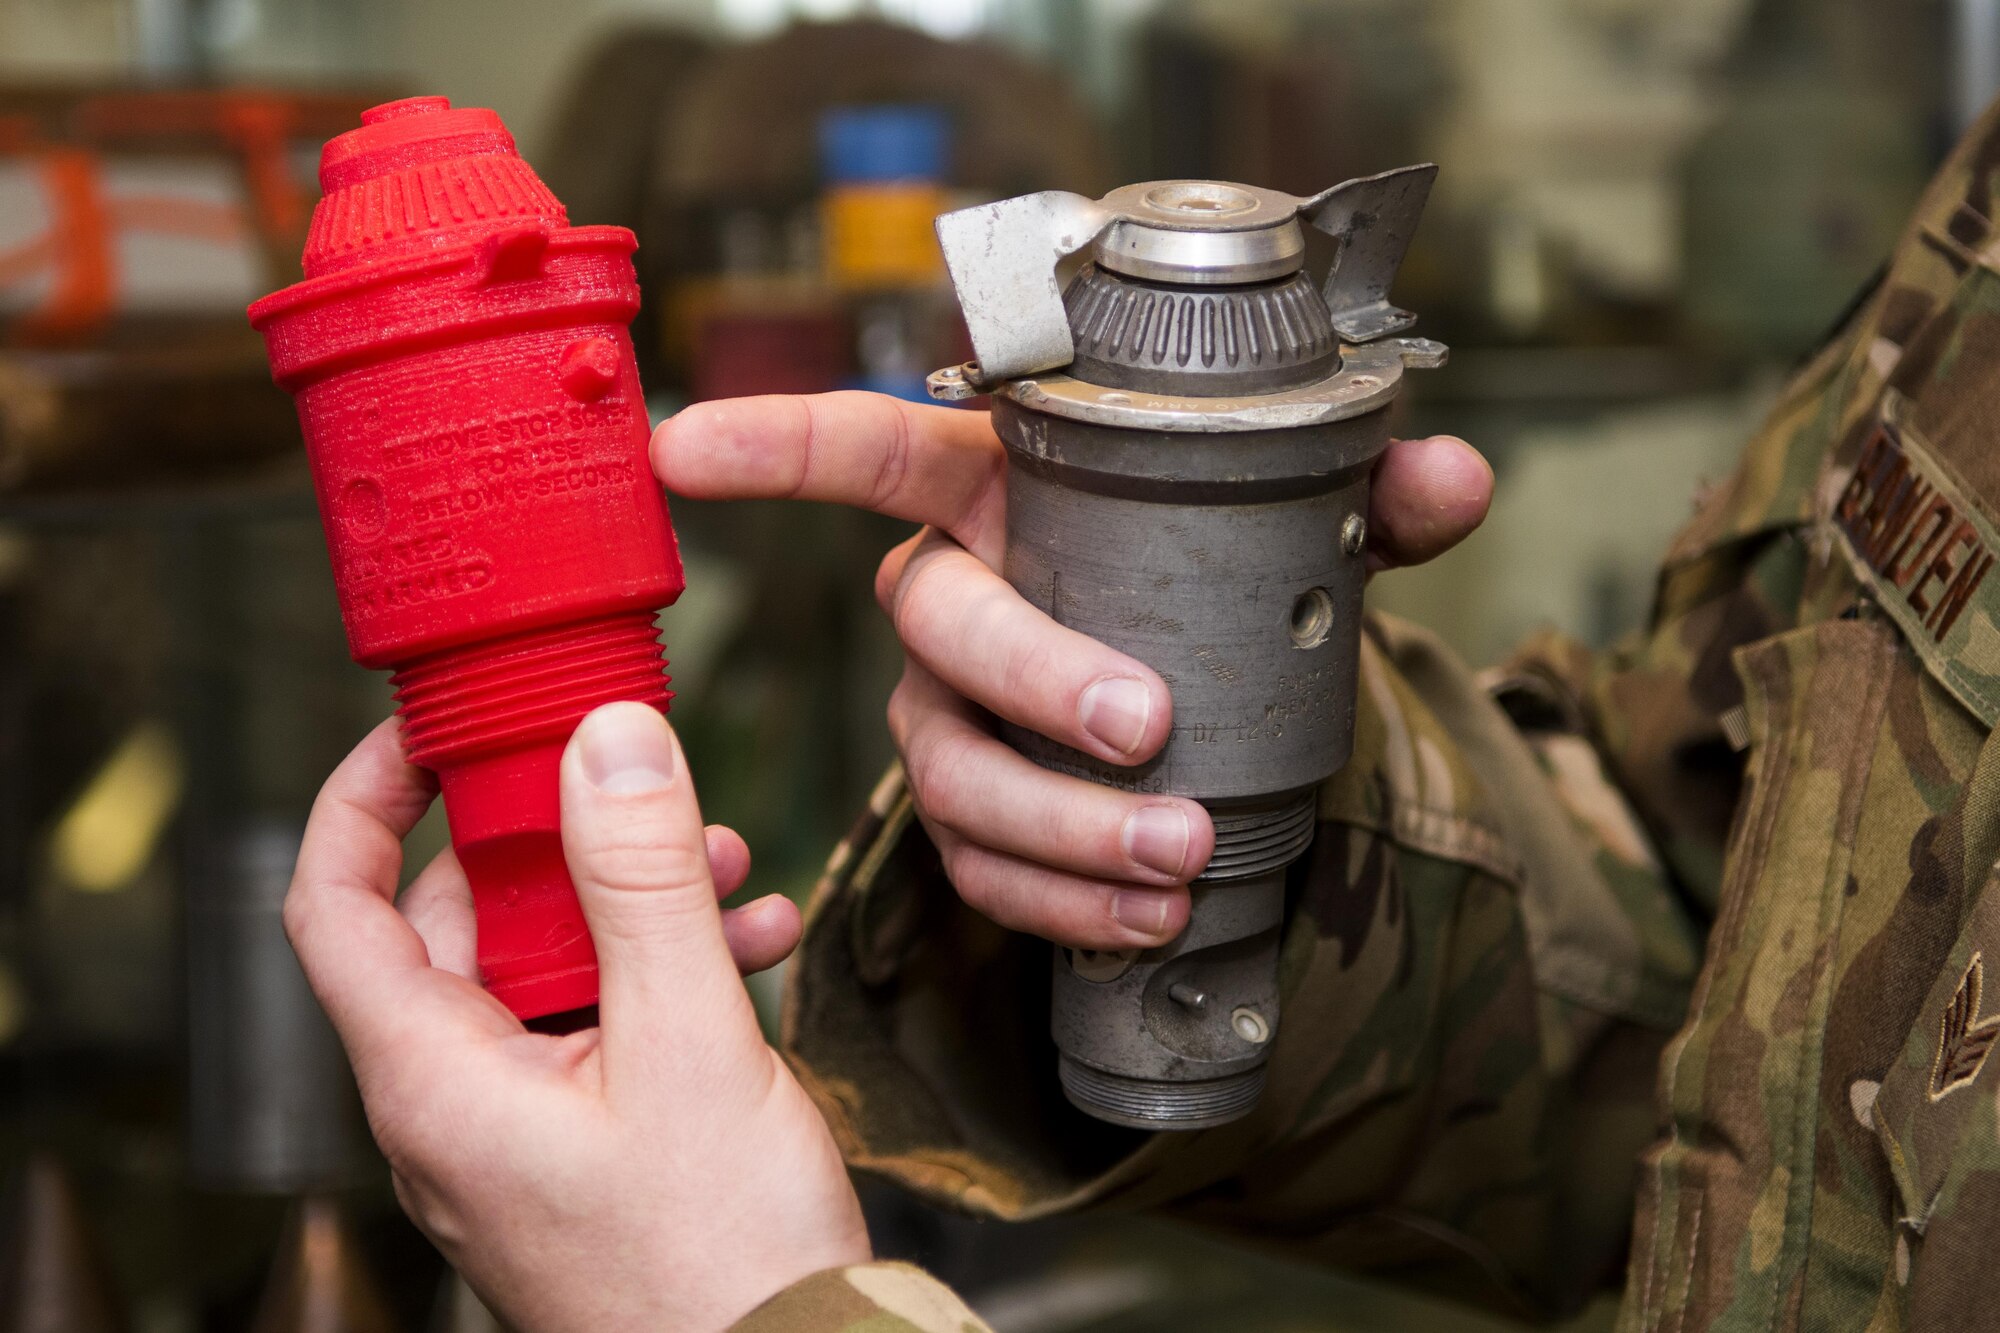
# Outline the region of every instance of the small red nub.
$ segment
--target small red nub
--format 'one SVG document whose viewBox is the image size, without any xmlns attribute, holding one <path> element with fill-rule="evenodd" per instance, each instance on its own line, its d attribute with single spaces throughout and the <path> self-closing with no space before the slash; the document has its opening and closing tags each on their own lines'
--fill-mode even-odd
<svg viewBox="0 0 2000 1333">
<path fill-rule="evenodd" d="M 393 101 L 367 109 L 360 115 L 363 125 L 374 125 L 400 118 L 446 111 L 452 108 L 448 98 L 441 96 L 418 96 Z"/>
<path fill-rule="evenodd" d="M 616 383 L 622 359 L 620 349 L 608 339 L 601 336 L 592 336 L 576 342 L 566 349 L 559 363 L 559 378 L 566 392 L 578 402 L 594 402 L 603 397 Z"/>
</svg>

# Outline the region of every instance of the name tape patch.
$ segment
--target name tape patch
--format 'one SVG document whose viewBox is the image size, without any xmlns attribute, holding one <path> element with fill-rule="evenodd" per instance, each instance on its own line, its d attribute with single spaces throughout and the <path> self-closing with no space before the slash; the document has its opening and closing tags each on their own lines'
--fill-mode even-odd
<svg viewBox="0 0 2000 1333">
<path fill-rule="evenodd" d="M 1988 726 L 2000 721 L 2000 580 L 1988 579 L 2000 554 L 2000 536 L 1898 415 L 1892 410 L 1873 427 L 1831 514 L 1843 553 L 1936 676 Z"/>
</svg>

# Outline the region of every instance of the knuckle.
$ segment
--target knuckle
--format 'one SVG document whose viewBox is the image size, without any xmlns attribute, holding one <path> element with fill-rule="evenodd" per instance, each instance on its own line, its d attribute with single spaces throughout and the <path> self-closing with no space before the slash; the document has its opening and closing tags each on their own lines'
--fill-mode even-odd
<svg viewBox="0 0 2000 1333">
<path fill-rule="evenodd" d="M 1044 867 L 1017 861 L 970 844 L 955 869 L 947 862 L 947 872 L 965 903 L 1000 926 L 1060 943 L 1090 946 L 1124 941 L 1127 934 L 1114 923 L 1109 912 L 1109 890 Z"/>
<path fill-rule="evenodd" d="M 1069 655 L 1043 635 L 1015 632 L 1002 659 L 1002 684 L 1008 695 L 1039 712 L 1059 714 L 1061 699 L 1077 692 L 1078 687 L 1067 679 L 1075 669 Z"/>
<path fill-rule="evenodd" d="M 396 1200 L 410 1221 L 442 1250 L 451 1251 L 461 1248 L 467 1237 L 466 1220 L 461 1209 L 455 1206 L 452 1191 L 427 1177 L 425 1172 L 398 1165 L 391 1158 L 391 1180 Z"/>
<path fill-rule="evenodd" d="M 688 838 L 677 837 L 674 823 L 652 798 L 637 798 L 624 808 L 614 807 L 603 812 L 572 846 L 579 874 L 611 890 L 654 891 L 707 883 L 708 871 L 705 836 L 697 826 Z"/>
<path fill-rule="evenodd" d="M 1004 928 L 1041 934 L 1041 926 L 1033 911 L 1032 872 L 1020 863 L 977 844 L 966 842 L 961 845 L 955 865 L 947 863 L 954 885 L 967 905 Z"/>
<path fill-rule="evenodd" d="M 1098 790 L 1080 791 L 1070 790 L 1066 789 L 1046 802 L 1042 848 L 1037 858 L 1047 863 L 1078 867 L 1122 867 L 1127 861 L 1122 842 L 1122 824 L 1128 811 L 1144 802 L 1119 798 L 1105 801 Z"/>
<path fill-rule="evenodd" d="M 957 830 L 965 821 L 968 793 L 979 784 L 969 780 L 970 773 L 978 764 L 978 738 L 964 733 L 938 734 L 934 728 L 930 733 L 913 737 L 907 764 L 913 797 L 929 816 Z"/>
<path fill-rule="evenodd" d="M 397 1203 L 407 1218 L 420 1229 L 428 1233 L 432 1230 L 425 1190 L 420 1187 L 402 1170 L 395 1167 L 392 1162 L 391 1171 L 392 1190 Z"/>
<path fill-rule="evenodd" d="M 939 588 L 938 562 L 932 553 L 920 551 L 912 556 L 892 594 L 889 616 L 898 639 L 907 644 L 926 642 L 931 638 L 935 622 L 951 605 Z"/>
<path fill-rule="evenodd" d="M 790 434 L 798 440 L 798 446 L 789 457 L 790 466 L 782 470 L 784 475 L 777 479 L 776 491 L 784 498 L 797 498 L 805 490 L 812 475 L 820 439 L 819 414 L 812 396 L 800 396 L 786 399 L 796 418 Z"/>
<path fill-rule="evenodd" d="M 304 954 L 317 914 L 310 891 L 295 882 L 288 891 L 282 903 L 281 920 L 285 934 L 295 953 Z"/>
<path fill-rule="evenodd" d="M 885 615 L 893 617 L 898 580 L 901 570 L 901 563 L 898 559 L 900 548 L 895 548 L 886 554 L 878 565 L 874 582 L 874 595 L 878 605 Z"/>
<path fill-rule="evenodd" d="M 985 534 L 985 527 L 1005 514 L 1007 465 L 1004 448 L 996 447 L 978 455 L 983 471 L 969 490 L 962 510 L 955 517 L 950 527 L 970 545 L 977 543 Z M 999 446 L 997 435 L 993 444 Z"/>
<path fill-rule="evenodd" d="M 886 402 L 891 422 L 865 505 L 870 510 L 880 510 L 901 491 L 908 473 L 911 454 L 911 429 L 908 411 L 903 403 L 889 398 Z"/>
<path fill-rule="evenodd" d="M 1006 911 L 1007 895 L 992 856 L 974 845 L 963 841 L 955 841 L 949 846 L 939 848 L 946 874 L 964 902 L 983 915 L 1003 925 L 1008 924 Z"/>
<path fill-rule="evenodd" d="M 364 1107 L 370 1133 L 387 1163 L 407 1184 L 416 1185 L 430 1179 L 437 1154 L 426 1121 L 410 1114 L 405 1091 L 399 1086 L 404 1080 L 383 1074 L 377 1067 L 363 1081 Z"/>
<path fill-rule="evenodd" d="M 892 596 L 889 615 L 899 637 L 907 645 L 942 643 L 976 630 L 992 600 L 990 590 L 982 587 L 984 568 L 956 541 L 932 532 L 912 551 Z"/>
<path fill-rule="evenodd" d="M 691 847 L 640 838 L 612 838 L 591 848 L 585 860 L 587 877 L 601 887 L 614 892 L 657 892 L 678 890 L 706 882 L 709 870 L 705 852 Z"/>
<path fill-rule="evenodd" d="M 922 709 L 906 674 L 891 693 L 885 712 L 892 741 L 897 751 L 907 759 L 915 729 L 918 724 Z"/>
</svg>

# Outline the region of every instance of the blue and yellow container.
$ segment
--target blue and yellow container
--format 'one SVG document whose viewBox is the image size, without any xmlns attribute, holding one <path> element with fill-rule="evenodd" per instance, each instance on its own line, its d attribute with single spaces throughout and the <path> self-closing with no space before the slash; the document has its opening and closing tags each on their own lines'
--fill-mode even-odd
<svg viewBox="0 0 2000 1333">
<path fill-rule="evenodd" d="M 841 287 L 863 290 L 933 287 L 940 283 L 945 272 L 933 229 L 934 217 L 950 208 L 945 188 L 950 140 L 950 123 L 942 108 L 918 105 L 843 107 L 825 113 L 819 126 L 823 181 L 822 222 L 828 276 Z"/>
</svg>

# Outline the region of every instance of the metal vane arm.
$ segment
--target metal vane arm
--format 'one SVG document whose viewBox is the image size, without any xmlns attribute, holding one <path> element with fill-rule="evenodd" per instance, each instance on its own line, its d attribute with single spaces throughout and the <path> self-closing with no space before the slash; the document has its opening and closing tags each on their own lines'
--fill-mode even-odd
<svg viewBox="0 0 2000 1333">
<path fill-rule="evenodd" d="M 1402 331 L 1415 323 L 1416 315 L 1391 305 L 1386 296 L 1419 222 L 1438 170 L 1435 164 L 1419 164 L 1343 183 L 1302 202 L 1300 213 L 1312 226 L 1338 239 L 1341 246 L 1324 285 L 1324 296 L 1337 332 L 1348 342 L 1364 342 Z"/>
<path fill-rule="evenodd" d="M 1094 244 L 1099 263 L 1146 279 L 1224 284 L 1261 281 L 1296 270 L 1304 255 L 1297 222 L 1302 219 L 1339 240 L 1339 250 L 1323 289 L 1336 333 L 1349 344 L 1370 341 L 1408 328 L 1415 317 L 1388 303 L 1387 292 L 1414 232 L 1437 170 L 1425 163 L 1350 181 L 1308 198 L 1219 182 L 1157 182 L 1124 188 L 1095 201 L 1068 192 L 1042 192 L 948 213 L 935 226 L 971 337 L 976 360 L 932 375 L 931 392 L 939 398 L 964 398 L 1007 380 L 1056 369 L 1074 360 L 1075 343 L 1055 276 L 1060 259 Z"/>
<path fill-rule="evenodd" d="M 1089 244 L 1114 219 L 1095 202 L 1074 193 L 1047 191 L 952 212 L 937 218 L 936 230 L 972 340 L 976 361 L 967 370 L 980 386 L 1068 364 L 1074 357 L 1074 344 L 1054 272 L 1061 258 Z"/>
</svg>

